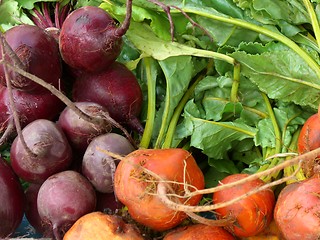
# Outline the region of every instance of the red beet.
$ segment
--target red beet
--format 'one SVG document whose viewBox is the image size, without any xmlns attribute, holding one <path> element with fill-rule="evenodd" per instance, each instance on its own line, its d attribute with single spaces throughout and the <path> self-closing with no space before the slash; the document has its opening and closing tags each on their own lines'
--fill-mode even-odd
<svg viewBox="0 0 320 240">
<path fill-rule="evenodd" d="M 93 138 L 107 132 L 110 132 L 112 128 L 110 124 L 99 125 L 88 122 L 80 117 L 70 108 L 66 107 L 61 113 L 59 117 L 58 123 L 66 135 L 72 147 L 78 152 L 84 153 L 89 144 Z M 106 108 L 96 103 L 90 102 L 76 102 L 75 105 L 82 111 L 92 117 L 97 117 L 104 118 L 105 115 L 109 115 Z"/>
<path fill-rule="evenodd" d="M 56 239 L 61 240 L 65 232 L 82 216 L 95 210 L 96 204 L 96 194 L 90 182 L 83 176 L 77 172 L 68 170 L 53 175 L 46 180 L 41 186 L 38 193 L 37 205 L 40 217 L 46 225 L 48 229 L 51 228 Z"/>
<path fill-rule="evenodd" d="M 126 32 L 129 26 L 131 15 L 131 10 L 132 0 L 128 0 L 128 15 L 123 24 L 119 27 L 116 26 L 116 23 L 110 15 L 104 10 L 98 7 L 90 6 L 82 7 L 73 11 L 65 20 L 61 28 L 59 41 L 61 55 L 64 61 L 71 67 L 85 71 L 95 72 L 103 70 L 111 65 L 119 55 L 122 47 L 122 37 Z"/>
<path fill-rule="evenodd" d="M 97 73 L 84 74 L 74 82 L 72 96 L 75 101 L 88 101 L 95 102 L 106 107 L 111 117 L 121 124 L 125 124 L 140 133 L 143 133 L 143 128 L 138 119 L 141 110 L 143 98 L 140 86 L 134 74 L 122 64 L 118 62 L 115 62 L 105 71 Z"/>
<path fill-rule="evenodd" d="M 124 206 L 120 201 L 119 202 L 115 196 L 114 192 L 110 193 L 102 193 L 97 191 L 96 194 L 97 198 L 97 202 L 96 211 L 99 211 L 104 212 L 110 214 L 114 213 L 118 210 L 122 208 Z"/>
<path fill-rule="evenodd" d="M 126 138 L 121 135 L 114 133 L 108 133 L 95 137 L 89 145 L 83 157 L 82 168 L 82 172 L 84 176 L 86 176 L 95 188 L 96 190 L 104 193 L 108 193 L 113 192 L 113 183 L 114 173 L 116 169 L 116 166 L 119 160 L 113 158 L 102 151 L 107 150 L 113 153 L 121 155 L 126 155 L 135 150 L 131 144 Z"/>
<path fill-rule="evenodd" d="M 315 175 L 315 176 L 309 179 L 287 185 L 280 193 L 278 197 L 274 212 L 274 218 L 277 225 L 286 240 L 312 240 L 319 239 L 320 235 L 320 177 Z"/>
<path fill-rule="evenodd" d="M 26 218 L 32 227 L 39 233 L 44 234 L 45 232 L 45 228 L 43 223 L 40 217 L 37 206 L 37 200 L 38 192 L 41 186 L 41 184 L 30 184 L 26 190 L 25 191 L 26 201 L 26 205 L 25 214 Z"/>
<path fill-rule="evenodd" d="M 9 236 L 14 232 L 21 222 L 24 213 L 25 205 L 25 196 L 21 185 L 18 178 L 13 171 L 8 163 L 2 158 L 0 158 L 0 187 L 1 191 L 0 198 L 0 218 L 1 222 L 0 227 L 0 238 L 4 238 Z"/>
<path fill-rule="evenodd" d="M 55 96 L 48 92 L 37 94 L 32 94 L 22 91 L 13 88 L 12 94 L 13 94 L 15 106 L 19 116 L 21 126 L 23 127 L 37 119 L 46 119 L 53 120 L 60 112 L 64 108 L 64 104 Z M 0 84 L 0 131 L 4 131 L 14 125 L 13 121 L 12 112 L 9 101 L 9 93 L 8 89 Z"/>
<path fill-rule="evenodd" d="M 37 26 L 29 25 L 18 25 L 6 31 L 4 35 L 6 40 L 13 50 L 22 64 L 25 71 L 32 74 L 53 85 L 58 87 L 62 72 L 61 58 L 60 56 L 58 44 L 54 38 L 44 30 Z M 8 69 L 10 77 L 13 87 L 27 91 L 38 92 L 46 90 L 43 87 L 29 79 L 16 73 L 12 70 Z M 2 64 L 0 67 L 0 82 L 4 85 L 6 85 L 4 70 Z M 12 64 L 16 66 L 18 64 L 12 58 L 6 57 L 6 59 Z M 2 58 L 0 55 L 0 61 Z"/>
<path fill-rule="evenodd" d="M 18 176 L 28 182 L 41 183 L 47 179 L 50 176 L 56 173 L 67 169 L 71 163 L 72 159 L 72 150 L 62 130 L 52 121 L 43 119 L 38 119 L 27 125 L 22 131 L 23 137 L 27 145 L 34 155 L 31 155 L 25 148 L 21 141 L 21 139 L 18 135 L 13 142 L 10 151 L 10 155 L 12 167 Z"/>
</svg>

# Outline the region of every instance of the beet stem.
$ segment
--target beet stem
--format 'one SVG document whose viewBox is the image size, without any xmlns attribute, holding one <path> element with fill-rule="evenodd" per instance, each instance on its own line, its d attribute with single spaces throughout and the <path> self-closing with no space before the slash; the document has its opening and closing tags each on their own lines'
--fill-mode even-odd
<svg viewBox="0 0 320 240">
<path fill-rule="evenodd" d="M 44 16 L 48 24 L 48 27 L 54 27 L 54 25 L 51 19 L 50 12 L 48 7 L 48 3 L 45 2 L 41 4 L 43 4 L 43 10 Z"/>
<path fill-rule="evenodd" d="M 126 7 L 126 16 L 121 26 L 116 29 L 114 33 L 115 38 L 119 38 L 123 36 L 126 32 L 128 29 L 130 25 L 130 22 L 132 14 L 132 0 L 127 0 Z"/>
<path fill-rule="evenodd" d="M 9 101 L 11 109 L 15 127 L 21 142 L 25 150 L 30 156 L 35 157 L 37 156 L 35 155 L 27 145 L 23 136 L 22 132 L 22 128 L 20 122 L 18 113 L 16 109 L 13 97 L 12 91 L 12 87 L 11 80 L 8 73 L 7 66 L 5 65 L 3 65 L 6 82 L 7 87 L 9 94 Z M 7 41 L 3 38 L 1 38 L 1 43 L 2 49 L 1 53 L 2 55 L 2 59 L 4 59 L 5 53 L 5 46 L 4 42 Z"/>
</svg>

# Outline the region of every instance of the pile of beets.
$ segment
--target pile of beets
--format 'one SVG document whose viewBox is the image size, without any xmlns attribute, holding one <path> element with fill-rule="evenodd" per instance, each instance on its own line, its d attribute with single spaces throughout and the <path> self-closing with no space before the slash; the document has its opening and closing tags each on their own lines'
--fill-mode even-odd
<svg viewBox="0 0 320 240">
<path fill-rule="evenodd" d="M 122 38 L 129 26 L 131 16 L 130 7 L 131 1 L 128 1 L 128 16 L 120 27 L 104 10 L 97 7 L 83 7 L 73 11 L 66 17 L 60 29 L 49 31 L 37 25 L 21 25 L 13 27 L 1 35 L 0 53 L 0 106 L 1 146 L 10 147 L 10 162 L 0 157 L 0 196 L 1 206 L 0 215 L 0 238 L 5 238 L 13 234 L 25 215 L 32 226 L 45 236 L 62 239 L 63 235 L 79 217 L 94 210 L 113 209 L 120 207 L 113 194 L 113 177 L 118 160 L 106 154 L 105 150 L 121 155 L 126 155 L 137 148 L 131 134 L 142 134 L 143 127 L 139 120 L 142 101 L 142 93 L 135 75 L 121 63 L 116 61 L 122 49 Z M 21 182 L 27 183 L 28 188 L 23 189 Z"/>
</svg>

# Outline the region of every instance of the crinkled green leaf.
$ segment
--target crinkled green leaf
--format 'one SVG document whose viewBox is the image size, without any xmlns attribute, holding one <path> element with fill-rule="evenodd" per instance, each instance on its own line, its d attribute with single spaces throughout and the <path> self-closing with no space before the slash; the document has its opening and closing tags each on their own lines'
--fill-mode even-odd
<svg viewBox="0 0 320 240">
<path fill-rule="evenodd" d="M 249 126 L 240 121 L 226 122 L 219 122 L 211 121 L 200 118 L 195 105 L 192 101 L 189 101 L 185 107 L 184 118 L 185 123 L 188 128 L 188 132 L 191 132 L 190 141 L 190 145 L 197 148 L 202 150 L 205 154 L 212 158 L 217 159 L 222 159 L 226 152 L 231 148 L 233 143 L 249 138 L 253 138 L 256 132 L 256 129 Z"/>
<path fill-rule="evenodd" d="M 288 102 L 293 102 L 302 106 L 309 106 L 316 109 L 320 102 L 320 97 L 319 93 L 320 87 L 320 80 L 315 73 L 302 58 L 290 49 L 286 48 L 279 48 L 274 50 L 267 51 L 260 54 L 249 54 L 244 51 L 237 51 L 231 54 L 231 56 L 238 60 L 241 64 L 241 74 L 247 77 L 258 86 L 260 90 L 266 93 L 271 99 L 277 99 Z"/>
</svg>

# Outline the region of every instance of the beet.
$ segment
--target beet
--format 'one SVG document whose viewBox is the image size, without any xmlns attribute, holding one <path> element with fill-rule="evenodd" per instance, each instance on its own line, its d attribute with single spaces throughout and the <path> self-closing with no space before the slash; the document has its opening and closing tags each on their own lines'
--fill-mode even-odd
<svg viewBox="0 0 320 240">
<path fill-rule="evenodd" d="M 39 27 L 25 24 L 26 25 L 21 25 L 15 26 L 6 31 L 4 35 L 7 42 L 14 52 L 20 61 L 21 66 L 26 72 L 30 73 L 55 86 L 58 87 L 60 79 L 62 75 L 62 67 L 58 44 L 54 38 L 44 30 Z M 12 86 L 19 89 L 35 93 L 36 92 L 38 93 L 45 90 L 43 87 L 29 79 L 18 74 L 8 68 L 9 75 L 12 82 Z M 2 64 L 0 67 L 0 83 L 6 86 L 5 74 Z M 17 61 L 7 56 L 7 60 L 13 65 L 17 66 Z M 0 55 L 0 60 L 3 58 Z"/>
<path fill-rule="evenodd" d="M 27 125 L 22 131 L 23 137 L 27 145 L 33 154 L 30 154 L 25 148 L 21 141 L 20 136 L 17 136 L 13 142 L 10 151 L 10 155 L 12 167 L 18 176 L 26 181 L 36 183 L 41 183 L 47 179 L 50 176 L 56 173 L 67 169 L 71 163 L 72 159 L 72 150 L 62 130 L 52 121 L 44 119 L 38 119 Z"/>
<path fill-rule="evenodd" d="M 280 193 L 277 200 L 274 212 L 274 218 L 277 226 L 286 240 L 308 240 L 319 239 L 320 233 L 320 184 L 320 178 L 316 174 L 314 177 L 300 182 L 296 182 L 286 186 Z"/>
<path fill-rule="evenodd" d="M 132 0 L 128 0 L 128 5 L 127 18 L 119 28 L 116 23 L 110 15 L 104 10 L 98 7 L 90 6 L 81 7 L 71 12 L 65 20 L 61 28 L 59 43 L 61 55 L 64 61 L 71 67 L 85 71 L 95 72 L 103 70 L 113 63 L 120 54 L 122 46 L 122 37 L 126 32 L 129 26 L 131 15 L 131 10 Z"/>
<path fill-rule="evenodd" d="M 71 170 L 67 170 L 50 176 L 41 186 L 38 193 L 37 205 L 40 217 L 48 229 L 52 229 L 54 235 L 57 240 L 61 239 L 66 231 L 82 216 L 95 210 L 96 204 L 96 197 L 94 189 L 87 179 L 79 173 Z"/>
<path fill-rule="evenodd" d="M 99 211 L 104 212 L 110 214 L 115 213 L 116 211 L 121 209 L 124 206 L 120 201 L 119 202 L 115 196 L 114 192 L 110 193 L 102 193 L 97 191 L 96 194 L 97 198 L 97 202 L 96 211 Z"/>
<path fill-rule="evenodd" d="M 97 73 L 84 74 L 77 79 L 73 85 L 72 96 L 74 100 L 78 102 L 83 101 L 88 101 L 95 102 L 106 107 L 111 117 L 121 124 L 125 124 L 139 133 L 143 133 L 143 128 L 138 118 L 142 107 L 143 96 L 140 86 L 134 74 L 124 65 L 118 62 L 114 62 L 107 70 Z"/>
<path fill-rule="evenodd" d="M 110 132 L 112 129 L 111 124 L 98 125 L 88 122 L 77 115 L 70 107 L 66 107 L 61 113 L 59 117 L 58 123 L 64 132 L 74 150 L 78 152 L 84 153 L 89 144 L 93 138 L 107 132 Z M 104 118 L 105 115 L 109 115 L 106 108 L 96 103 L 90 102 L 76 102 L 75 105 L 82 111 L 92 117 L 97 117 Z"/>
<path fill-rule="evenodd" d="M 99 136 L 93 139 L 89 145 L 83 157 L 82 168 L 82 172 L 84 176 L 86 176 L 95 188 L 97 190 L 104 193 L 108 193 L 113 192 L 113 179 L 116 166 L 119 160 L 115 159 L 103 152 L 103 150 L 107 150 L 113 153 L 121 155 L 126 155 L 135 150 L 131 144 L 126 138 L 121 135 L 114 133 L 108 133 Z"/>
<path fill-rule="evenodd" d="M 0 198 L 0 217 L 1 221 L 0 228 L 0 238 L 8 237 L 14 232 L 21 222 L 23 217 L 25 206 L 25 196 L 22 187 L 18 178 L 8 163 L 4 159 L 0 157 L 0 187 L 1 191 Z"/>
<path fill-rule="evenodd" d="M 41 184 L 30 184 L 26 190 L 25 191 L 26 201 L 26 205 L 25 214 L 26 218 L 30 224 L 38 233 L 45 234 L 45 228 L 43 223 L 40 217 L 37 206 L 37 200 L 38 192 L 41 186 Z"/>
<path fill-rule="evenodd" d="M 22 91 L 15 89 L 13 89 L 12 93 L 13 95 L 15 106 L 19 116 L 21 126 L 23 127 L 37 119 L 44 119 L 53 120 L 61 112 L 65 105 L 55 96 L 49 92 L 45 92 L 37 94 L 32 94 Z M 0 84 L 0 131 L 4 131 L 14 125 L 12 114 L 12 112 L 9 101 L 9 90 L 5 87 Z"/>
</svg>

